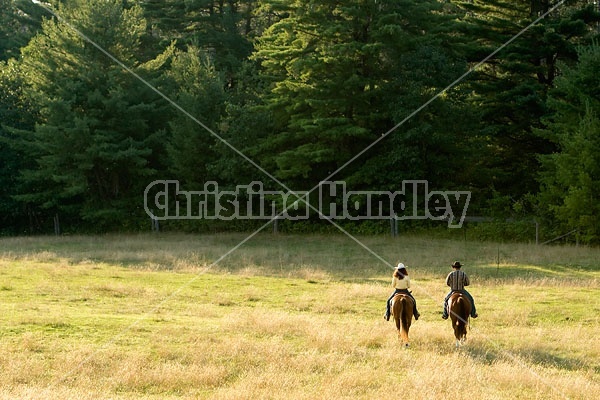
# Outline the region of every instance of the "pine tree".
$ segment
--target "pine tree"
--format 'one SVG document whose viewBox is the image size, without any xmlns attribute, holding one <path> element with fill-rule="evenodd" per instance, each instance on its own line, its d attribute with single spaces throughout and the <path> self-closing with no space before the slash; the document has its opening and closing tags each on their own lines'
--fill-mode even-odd
<svg viewBox="0 0 600 400">
<path fill-rule="evenodd" d="M 225 186 L 230 188 L 240 184 L 247 184 L 253 181 L 262 181 L 269 190 L 281 190 L 281 187 L 248 161 L 232 150 L 231 146 L 236 149 L 264 169 L 270 173 L 277 170 L 270 157 L 261 157 L 261 143 L 274 134 L 274 125 L 270 110 L 264 105 L 263 98 L 266 84 L 264 78 L 259 72 L 259 67 L 252 62 L 245 62 L 238 74 L 238 84 L 226 93 L 223 117 L 219 126 L 219 134 L 229 144 L 219 141 L 215 141 L 214 150 L 218 156 L 215 161 L 208 166 L 211 175 Z"/>
<path fill-rule="evenodd" d="M 543 169 L 539 175 L 542 189 L 538 197 L 540 208 L 554 219 L 565 229 L 577 229 L 581 239 L 587 242 L 598 242 L 600 238 L 600 96 L 598 90 L 600 86 L 600 46 L 596 44 L 579 49 L 579 60 L 575 67 L 562 66 L 562 74 L 556 81 L 556 88 L 549 92 L 549 107 L 552 112 L 546 120 L 547 128 L 540 132 L 555 144 L 558 152 L 541 157 Z"/>
<path fill-rule="evenodd" d="M 13 130 L 33 130 L 35 121 L 36 110 L 24 99 L 22 91 L 23 81 L 17 60 L 11 59 L 6 62 L 0 61 L 0 152 L 0 160 L 0 234 L 7 233 L 17 233 L 34 232 L 37 227 L 36 219 L 32 210 L 16 201 L 13 196 L 24 188 L 20 187 L 19 177 L 20 171 L 35 166 L 22 147 L 16 145 L 19 139 Z"/>
<path fill-rule="evenodd" d="M 34 189 L 20 195 L 21 201 L 36 204 L 52 213 L 59 212 L 86 220 L 97 229 L 127 229 L 144 218 L 142 192 L 151 179 L 161 160 L 160 152 L 164 142 L 164 120 L 167 116 L 159 97 L 66 24 L 52 18 L 43 22 L 43 31 L 34 37 L 28 46 L 24 48 L 21 67 L 25 81 L 26 96 L 39 110 L 40 116 L 34 132 L 21 134 L 22 140 L 27 143 L 36 160 L 37 167 L 23 172 L 23 183 Z M 162 63 L 140 59 L 140 43 L 146 28 L 141 9 L 136 6 L 125 8 L 121 0 L 73 0 L 58 8 L 58 14 L 108 53 L 145 76 L 152 76 Z"/>
<path fill-rule="evenodd" d="M 510 212 L 510 204 L 519 201 L 529 193 L 536 193 L 538 186 L 536 179 L 539 168 L 538 155 L 552 153 L 555 149 L 554 144 L 536 134 L 535 130 L 543 127 L 541 120 L 547 112 L 546 101 L 548 90 L 553 87 L 556 77 L 560 75 L 560 65 L 572 65 L 576 60 L 576 46 L 590 42 L 597 33 L 595 28 L 600 16 L 587 1 L 570 1 L 548 14 L 553 5 L 551 1 L 533 0 L 509 1 L 499 0 L 491 2 L 477 1 L 459 2 L 469 12 L 462 29 L 472 37 L 472 44 L 463 48 L 471 64 L 477 63 L 494 51 L 501 48 L 495 56 L 474 72 L 467 82 L 472 90 L 471 105 L 480 112 L 479 125 L 476 129 L 487 145 L 482 147 L 477 167 L 483 179 L 477 185 L 487 186 L 489 198 L 496 197 L 495 202 L 508 205 L 503 213 Z M 501 47 L 518 34 L 522 34 L 505 47 Z M 530 26 L 532 22 L 544 14 L 545 18 Z"/>
<path fill-rule="evenodd" d="M 145 0 L 141 2 L 151 27 L 152 34 L 163 39 L 164 44 L 176 40 L 180 49 L 185 50 L 187 46 L 191 45 L 198 48 L 211 56 L 212 62 L 219 71 L 226 72 L 228 85 L 235 85 L 235 75 L 241 64 L 252 51 L 251 41 L 253 36 L 254 26 L 253 13 L 257 0 L 193 0 L 189 1 L 171 0 Z"/>
<path fill-rule="evenodd" d="M 186 52 L 180 51 L 175 54 L 167 75 L 172 80 L 175 87 L 173 98 L 177 103 L 205 126 L 200 125 L 186 115 L 179 113 L 170 122 L 171 137 L 169 141 L 168 151 L 169 157 L 169 168 L 172 174 L 190 190 L 201 190 L 205 182 L 217 179 L 209 170 L 210 165 L 215 162 L 218 157 L 215 148 L 217 140 L 218 125 L 224 113 L 225 101 L 224 85 L 209 57 L 197 48 L 190 47 Z"/>
</svg>

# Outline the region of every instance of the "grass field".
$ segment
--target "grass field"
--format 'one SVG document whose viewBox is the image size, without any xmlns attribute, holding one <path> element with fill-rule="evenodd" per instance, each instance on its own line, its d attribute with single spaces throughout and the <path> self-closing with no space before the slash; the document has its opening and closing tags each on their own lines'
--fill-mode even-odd
<svg viewBox="0 0 600 400">
<path fill-rule="evenodd" d="M 204 235 L 154 235 L 0 238 L 0 399 L 371 399 L 398 396 L 416 399 L 594 399 L 600 392 L 600 314 L 600 248 L 436 240 L 423 237 L 360 237 L 359 243 L 343 236 L 258 235 L 237 248 L 244 234 Z M 453 260 L 460 260 L 469 274 L 480 317 L 473 321 L 466 346 L 456 351 L 450 322 L 440 319 L 440 303 L 447 291 L 443 281 Z M 393 264 L 401 260 L 408 266 L 422 318 L 412 324 L 410 350 L 401 350 L 393 324 L 382 319 L 393 270 L 383 260 Z"/>
</svg>

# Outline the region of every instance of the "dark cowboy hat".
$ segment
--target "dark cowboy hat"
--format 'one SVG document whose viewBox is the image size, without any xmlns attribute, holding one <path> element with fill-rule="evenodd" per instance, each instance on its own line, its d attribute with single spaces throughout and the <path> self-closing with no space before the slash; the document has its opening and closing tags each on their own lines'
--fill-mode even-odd
<svg viewBox="0 0 600 400">
<path fill-rule="evenodd" d="M 462 266 L 460 262 L 459 261 L 455 261 L 451 266 L 452 268 L 456 268 L 460 269 Z"/>
</svg>

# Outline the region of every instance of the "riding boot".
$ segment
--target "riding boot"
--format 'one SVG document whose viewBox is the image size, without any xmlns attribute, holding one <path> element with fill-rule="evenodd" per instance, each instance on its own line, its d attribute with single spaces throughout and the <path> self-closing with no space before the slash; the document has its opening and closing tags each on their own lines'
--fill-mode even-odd
<svg viewBox="0 0 600 400">
<path fill-rule="evenodd" d="M 472 303 L 471 317 L 473 318 L 477 318 L 478 316 L 477 312 L 476 311 L 474 303 Z"/>
<path fill-rule="evenodd" d="M 416 321 L 417 320 L 418 320 L 420 316 L 420 314 L 415 307 L 413 314 Z"/>
</svg>

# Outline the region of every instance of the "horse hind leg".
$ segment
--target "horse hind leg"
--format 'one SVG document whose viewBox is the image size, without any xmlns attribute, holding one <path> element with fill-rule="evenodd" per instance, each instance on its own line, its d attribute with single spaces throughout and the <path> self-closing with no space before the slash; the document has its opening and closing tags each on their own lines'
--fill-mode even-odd
<svg viewBox="0 0 600 400">
<path fill-rule="evenodd" d="M 467 334 L 466 332 L 467 328 L 465 325 L 464 330 L 462 336 L 460 342 L 461 340 L 461 345 L 465 345 L 467 341 Z"/>
<path fill-rule="evenodd" d="M 459 337 L 457 337 L 455 341 L 455 348 L 457 349 L 465 345 L 466 338 L 463 336 Z"/>
<path fill-rule="evenodd" d="M 455 348 L 458 348 L 457 349 L 464 344 L 465 335 L 464 330 L 464 326 L 463 326 L 461 321 L 459 320 L 455 320 L 457 321 L 453 321 L 453 327 L 455 339 Z"/>
<path fill-rule="evenodd" d="M 401 318 L 396 319 L 397 326 L 398 338 L 402 345 L 405 348 L 409 346 L 408 328 L 407 330 L 405 325 Z"/>
<path fill-rule="evenodd" d="M 398 339 L 401 343 L 404 347 L 405 345 L 405 334 L 403 330 L 402 329 L 398 329 Z"/>
<path fill-rule="evenodd" d="M 408 330 L 404 327 L 403 326 L 400 332 L 399 331 L 401 342 L 402 340 L 402 344 L 405 348 L 409 347 L 409 343 Z"/>
<path fill-rule="evenodd" d="M 402 343 L 406 342 L 405 341 L 405 335 L 404 330 L 402 326 L 402 322 L 400 318 L 398 317 L 394 317 L 398 335 L 398 340 Z"/>
</svg>

